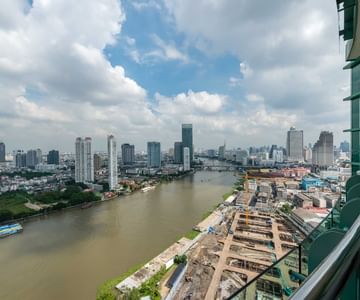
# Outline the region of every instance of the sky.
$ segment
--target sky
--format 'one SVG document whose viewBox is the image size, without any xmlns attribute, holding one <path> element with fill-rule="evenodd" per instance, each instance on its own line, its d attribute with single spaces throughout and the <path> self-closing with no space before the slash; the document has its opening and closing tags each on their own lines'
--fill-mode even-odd
<svg viewBox="0 0 360 300">
<path fill-rule="evenodd" d="M 227 148 L 233 148 L 276 144 L 284 146 L 288 129 L 292 126 L 304 130 L 305 143 L 315 143 L 322 130 L 333 131 L 336 144 L 349 137 L 341 131 L 349 127 L 350 113 L 349 104 L 340 100 L 349 95 L 349 73 L 342 70 L 344 63 L 343 43 L 338 34 L 338 22 L 335 1 L 321 0 L 272 0 L 121 0 L 1 0 L 0 16 L 0 139 L 6 143 L 7 150 L 39 148 L 50 150 L 73 151 L 76 136 L 92 136 L 95 150 L 106 150 L 106 135 L 115 134 L 118 144 L 133 143 L 138 151 L 145 150 L 147 141 L 160 141 L 163 149 L 172 148 L 175 141 L 181 140 L 181 123 L 192 123 L 195 148 L 216 148 L 226 141 Z"/>
</svg>

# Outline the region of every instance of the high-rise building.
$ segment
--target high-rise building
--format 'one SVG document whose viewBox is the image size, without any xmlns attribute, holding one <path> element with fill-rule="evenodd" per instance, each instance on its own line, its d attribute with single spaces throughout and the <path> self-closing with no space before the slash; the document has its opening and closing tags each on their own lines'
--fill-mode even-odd
<svg viewBox="0 0 360 300">
<path fill-rule="evenodd" d="M 101 169 L 103 162 L 101 156 L 98 154 L 94 154 L 94 170 L 95 172 L 99 170 L 100 169 Z"/>
<path fill-rule="evenodd" d="M 271 158 L 275 161 L 273 162 L 282 163 L 284 161 L 283 150 L 281 149 L 274 149 L 271 154 Z"/>
<path fill-rule="evenodd" d="M 306 146 L 304 149 L 304 158 L 306 162 L 312 162 L 312 149 L 309 145 L 309 147 Z"/>
<path fill-rule="evenodd" d="M 188 147 L 184 147 L 183 150 L 183 167 L 184 171 L 189 171 L 190 169 L 190 149 Z"/>
<path fill-rule="evenodd" d="M 225 155 L 226 147 L 225 142 L 224 145 L 220 146 L 218 152 L 218 156 L 219 160 L 223 160 L 225 159 Z"/>
<path fill-rule="evenodd" d="M 147 166 L 150 168 L 160 168 L 161 166 L 161 156 L 160 143 L 158 142 L 148 142 L 147 145 Z"/>
<path fill-rule="evenodd" d="M 93 155 L 91 149 L 91 141 L 92 141 L 90 137 L 86 137 L 85 139 L 78 137 L 75 142 L 75 182 L 90 182 L 94 181 Z"/>
<path fill-rule="evenodd" d="M 278 149 L 277 145 L 273 144 L 270 149 L 269 154 L 269 159 L 273 159 L 273 151 Z"/>
<path fill-rule="evenodd" d="M 37 150 L 36 148 L 36 155 L 38 164 L 39 164 L 43 163 L 42 152 L 42 150 L 38 148 Z"/>
<path fill-rule="evenodd" d="M 15 163 L 17 168 L 27 167 L 26 166 L 26 162 L 27 154 L 22 151 L 23 150 L 18 150 L 15 155 Z"/>
<path fill-rule="evenodd" d="M 6 152 L 5 143 L 1 142 L 0 143 L 0 162 L 5 162 L 6 160 Z"/>
<path fill-rule="evenodd" d="M 181 164 L 183 160 L 183 151 L 182 142 L 175 142 L 174 145 L 174 163 L 179 164 Z"/>
<path fill-rule="evenodd" d="M 50 150 L 47 156 L 47 162 L 48 164 L 59 165 L 59 151 L 55 150 L 51 150 L 51 152 Z"/>
<path fill-rule="evenodd" d="M 326 131 L 322 131 L 318 140 L 314 145 L 313 147 L 312 154 L 312 158 L 313 164 L 320 166 L 329 166 L 333 165 L 334 159 L 333 133 L 331 132 Z"/>
<path fill-rule="evenodd" d="M 111 190 L 115 189 L 118 184 L 118 169 L 117 158 L 116 141 L 114 136 L 113 135 L 109 135 L 107 139 L 108 153 L 108 177 L 109 189 Z"/>
<path fill-rule="evenodd" d="M 28 150 L 26 154 L 26 165 L 27 167 L 34 168 L 38 163 L 37 157 L 37 153 L 36 150 Z"/>
<path fill-rule="evenodd" d="M 193 135 L 192 124 L 182 124 L 182 146 L 183 148 L 188 147 L 190 151 L 190 165 L 192 165 L 193 159 Z"/>
<path fill-rule="evenodd" d="M 340 143 L 340 150 L 343 152 L 350 152 L 350 143 L 346 141 L 344 141 Z"/>
<path fill-rule="evenodd" d="M 289 131 L 287 133 L 287 150 L 286 148 L 287 153 L 287 157 L 289 161 L 302 161 L 304 160 L 303 153 L 303 131 L 301 130 L 296 130 L 295 127 L 291 127 Z"/>
<path fill-rule="evenodd" d="M 121 146 L 122 161 L 124 165 L 129 165 L 134 163 L 135 161 L 135 146 L 127 143 L 123 144 Z"/>
</svg>

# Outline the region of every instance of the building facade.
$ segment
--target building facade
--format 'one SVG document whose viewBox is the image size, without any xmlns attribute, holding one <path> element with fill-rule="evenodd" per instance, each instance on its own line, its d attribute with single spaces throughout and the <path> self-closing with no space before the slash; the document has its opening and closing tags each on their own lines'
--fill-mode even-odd
<svg viewBox="0 0 360 300">
<path fill-rule="evenodd" d="M 183 167 L 184 171 L 189 171 L 190 169 L 190 149 L 188 147 L 184 147 L 183 150 Z"/>
<path fill-rule="evenodd" d="M 113 135 L 109 135 L 107 139 L 108 155 L 108 176 L 109 190 L 113 190 L 117 187 L 118 183 L 118 162 L 117 158 L 116 141 L 114 136 Z"/>
<path fill-rule="evenodd" d="M 161 166 L 161 152 L 160 143 L 158 142 L 148 142 L 147 145 L 147 166 L 150 168 L 160 168 Z"/>
<path fill-rule="evenodd" d="M 303 153 L 303 147 L 304 149 L 303 140 L 303 131 L 301 130 L 296 130 L 295 127 L 291 127 L 289 131 L 287 133 L 287 144 L 286 142 L 287 148 L 286 147 L 287 153 L 288 162 L 289 161 L 302 161 L 304 160 Z"/>
<path fill-rule="evenodd" d="M 101 156 L 98 154 L 94 154 L 94 170 L 95 172 L 101 169 L 101 168 L 103 164 L 103 162 Z"/>
<path fill-rule="evenodd" d="M 226 148 L 225 144 L 221 146 L 220 145 L 218 152 L 218 156 L 219 160 L 224 160 L 225 158 L 225 154 Z"/>
<path fill-rule="evenodd" d="M 333 165 L 334 161 L 334 153 L 333 136 L 333 132 L 323 131 L 320 134 L 318 141 L 314 144 L 312 152 L 312 160 L 313 164 L 320 166 L 329 166 Z"/>
<path fill-rule="evenodd" d="M 36 150 L 28 150 L 26 154 L 26 166 L 30 168 L 34 168 L 38 163 L 37 157 L 37 153 Z"/>
<path fill-rule="evenodd" d="M 17 168 L 21 168 L 26 167 L 26 162 L 27 154 L 22 151 L 23 150 L 18 150 L 15 155 L 15 164 Z"/>
<path fill-rule="evenodd" d="M 182 142 L 175 142 L 174 145 L 174 163 L 179 164 L 181 164 L 183 160 L 183 149 Z"/>
<path fill-rule="evenodd" d="M 59 165 L 60 159 L 59 151 L 55 150 L 51 150 L 51 152 L 50 150 L 47 156 L 47 162 L 48 164 Z"/>
<path fill-rule="evenodd" d="M 6 150 L 5 143 L 1 142 L 0 143 L 0 162 L 5 162 L 6 160 Z"/>
<path fill-rule="evenodd" d="M 190 165 L 192 165 L 193 159 L 193 133 L 192 124 L 182 124 L 182 146 L 183 148 L 188 147 L 190 151 Z"/>
<path fill-rule="evenodd" d="M 350 152 L 350 143 L 346 141 L 344 141 L 340 143 L 340 150 L 343 152 Z"/>
<path fill-rule="evenodd" d="M 135 164 L 135 146 L 127 143 L 121 145 L 122 163 L 125 165 Z"/>
<path fill-rule="evenodd" d="M 75 182 L 90 182 L 94 181 L 94 175 L 93 158 L 91 146 L 92 141 L 90 137 L 86 137 L 85 139 L 78 137 L 75 142 Z"/>
</svg>

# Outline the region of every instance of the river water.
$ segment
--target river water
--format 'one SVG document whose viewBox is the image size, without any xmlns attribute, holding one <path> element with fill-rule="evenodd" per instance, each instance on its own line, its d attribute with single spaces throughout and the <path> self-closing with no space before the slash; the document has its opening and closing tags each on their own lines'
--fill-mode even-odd
<svg viewBox="0 0 360 300">
<path fill-rule="evenodd" d="M 44 299 L 59 300 L 82 300 L 95 299 L 96 288 L 108 279 L 118 276 L 135 265 L 147 262 L 169 246 L 201 220 L 202 215 L 220 201 L 223 194 L 229 191 L 235 180 L 233 173 L 200 171 L 193 175 L 168 183 L 158 185 L 156 189 L 145 193 L 138 192 L 82 210 L 76 209 L 52 215 L 25 223 L 23 233 L 0 240 L 0 300 L 40 300 Z"/>
</svg>

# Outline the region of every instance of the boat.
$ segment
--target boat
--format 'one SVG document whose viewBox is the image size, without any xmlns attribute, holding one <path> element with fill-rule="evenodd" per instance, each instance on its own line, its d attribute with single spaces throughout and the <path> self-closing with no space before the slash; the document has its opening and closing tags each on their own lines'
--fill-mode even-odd
<svg viewBox="0 0 360 300">
<path fill-rule="evenodd" d="M 142 188 L 141 191 L 144 192 L 144 193 L 149 191 L 155 189 L 155 186 L 149 186 Z"/>
<path fill-rule="evenodd" d="M 23 231 L 23 227 L 18 223 L 14 223 L 16 224 L 11 224 L 0 226 L 0 238 L 3 238 Z"/>
</svg>

